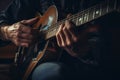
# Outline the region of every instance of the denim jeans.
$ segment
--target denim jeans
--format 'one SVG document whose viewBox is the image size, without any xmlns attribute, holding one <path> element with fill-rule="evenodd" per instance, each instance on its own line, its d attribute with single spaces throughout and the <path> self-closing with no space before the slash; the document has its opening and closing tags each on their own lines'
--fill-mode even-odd
<svg viewBox="0 0 120 80">
<path fill-rule="evenodd" d="M 33 71 L 32 80 L 62 80 L 67 79 L 68 75 L 67 77 L 66 74 L 69 75 L 68 72 L 69 74 L 68 70 L 70 69 L 66 69 L 64 68 L 68 68 L 59 63 L 54 63 L 50 62 L 52 63 L 47 62 L 49 63 L 44 63 L 36 67 L 37 68 Z"/>
</svg>

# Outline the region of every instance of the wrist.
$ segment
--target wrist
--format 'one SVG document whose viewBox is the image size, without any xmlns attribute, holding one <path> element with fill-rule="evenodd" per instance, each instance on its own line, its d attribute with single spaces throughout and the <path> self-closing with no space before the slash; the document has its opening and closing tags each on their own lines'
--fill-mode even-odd
<svg viewBox="0 0 120 80">
<path fill-rule="evenodd" d="M 7 29 L 10 28 L 6 25 L 2 25 L 0 28 L 0 38 L 3 40 L 8 40 L 8 36 Z"/>
</svg>

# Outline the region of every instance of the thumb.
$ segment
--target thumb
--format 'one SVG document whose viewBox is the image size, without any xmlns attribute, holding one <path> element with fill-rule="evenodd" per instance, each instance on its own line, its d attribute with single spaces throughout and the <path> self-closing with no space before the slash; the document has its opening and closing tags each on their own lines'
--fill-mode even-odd
<svg viewBox="0 0 120 80">
<path fill-rule="evenodd" d="M 25 25 L 32 25 L 36 23 L 39 19 L 39 17 L 37 17 L 27 20 L 22 20 L 21 23 Z"/>
</svg>

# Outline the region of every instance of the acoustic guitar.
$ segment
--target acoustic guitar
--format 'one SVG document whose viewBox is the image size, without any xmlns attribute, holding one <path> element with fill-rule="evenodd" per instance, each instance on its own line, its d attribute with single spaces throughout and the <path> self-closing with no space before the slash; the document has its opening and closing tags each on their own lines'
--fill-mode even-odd
<svg viewBox="0 0 120 80">
<path fill-rule="evenodd" d="M 16 56 L 15 61 L 18 67 L 20 66 L 22 75 L 23 76 L 22 80 L 28 80 L 32 72 L 37 65 L 41 63 L 46 61 L 57 60 L 60 55 L 59 53 L 49 53 L 47 49 L 50 43 L 50 39 L 55 36 L 55 35 L 58 30 L 60 24 L 65 22 L 65 20 L 70 20 L 77 26 L 75 27 L 80 27 L 81 29 L 85 29 L 88 27 L 86 26 L 81 26 L 87 23 L 100 18 L 106 15 L 111 13 L 115 13 L 120 14 L 120 0 L 105 0 L 105 2 L 103 2 L 87 9 L 77 13 L 77 14 L 72 15 L 70 18 L 66 18 L 58 22 L 57 23 L 58 13 L 56 6 L 54 5 L 50 6 L 43 16 L 39 16 L 40 18 L 38 22 L 34 25 L 34 28 L 39 29 L 42 34 L 42 35 L 39 41 L 35 44 L 26 49 L 27 48 L 19 47 L 17 54 L 16 52 Z M 52 58 L 50 58 L 51 56 L 52 54 Z"/>
</svg>

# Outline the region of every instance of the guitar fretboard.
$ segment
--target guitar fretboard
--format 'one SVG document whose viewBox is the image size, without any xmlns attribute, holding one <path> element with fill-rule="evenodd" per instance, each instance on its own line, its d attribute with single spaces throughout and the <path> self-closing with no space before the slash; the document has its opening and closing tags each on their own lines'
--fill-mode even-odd
<svg viewBox="0 0 120 80">
<path fill-rule="evenodd" d="M 105 1 L 101 3 L 89 8 L 78 13 L 73 15 L 69 18 L 65 18 L 65 19 L 60 21 L 56 24 L 51 25 L 49 29 L 48 27 L 48 30 L 44 31 L 45 37 L 45 39 L 48 39 L 54 36 L 55 36 L 56 32 L 58 31 L 59 25 L 65 22 L 65 20 L 72 20 L 70 21 L 74 22 L 75 25 L 79 27 L 79 26 L 89 22 L 96 19 L 109 13 L 115 11 L 120 11 L 120 5 L 119 7 L 120 1 L 118 0 L 105 0 Z"/>
</svg>

